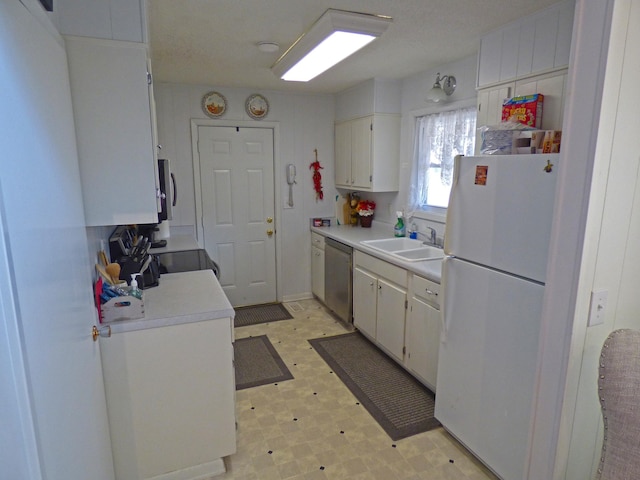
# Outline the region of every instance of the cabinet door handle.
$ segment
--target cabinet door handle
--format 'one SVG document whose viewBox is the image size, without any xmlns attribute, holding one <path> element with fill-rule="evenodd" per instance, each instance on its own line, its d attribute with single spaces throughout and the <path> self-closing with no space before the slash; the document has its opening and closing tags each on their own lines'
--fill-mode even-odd
<svg viewBox="0 0 640 480">
<path fill-rule="evenodd" d="M 433 295 L 438 296 L 438 293 L 427 288 L 425 290 L 428 295 Z"/>
</svg>

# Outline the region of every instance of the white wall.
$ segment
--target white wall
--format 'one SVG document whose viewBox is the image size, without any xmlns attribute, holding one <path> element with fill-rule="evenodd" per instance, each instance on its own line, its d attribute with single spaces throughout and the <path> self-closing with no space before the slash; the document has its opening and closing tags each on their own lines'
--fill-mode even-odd
<svg viewBox="0 0 640 480">
<path fill-rule="evenodd" d="M 401 119 L 400 164 L 400 190 L 396 193 L 382 193 L 368 195 L 377 202 L 376 220 L 395 224 L 395 211 L 400 210 L 406 210 L 406 205 L 413 159 L 414 132 L 415 118 L 422 115 L 457 108 L 463 105 L 476 105 L 476 95 L 475 84 L 477 65 L 477 56 L 473 55 L 464 59 L 413 75 L 402 80 L 400 105 Z M 456 77 L 457 87 L 454 93 L 444 102 L 436 104 L 425 101 L 427 92 L 432 88 L 438 72 L 444 75 L 452 75 Z M 444 234 L 444 221 L 425 221 L 415 219 L 422 232 L 427 224 L 437 229 L 439 237 Z"/>
<path fill-rule="evenodd" d="M 570 381 L 566 396 L 565 415 L 574 420 L 571 425 L 570 448 L 565 479 L 593 478 L 597 468 L 602 441 L 602 419 L 597 392 L 597 377 L 599 354 L 605 339 L 611 331 L 620 328 L 640 328 L 640 297 L 637 292 L 640 281 L 640 190 L 640 139 L 637 133 L 637 106 L 640 102 L 640 92 L 637 87 L 640 77 L 640 66 L 637 61 L 640 51 L 640 0 L 616 0 L 614 4 L 613 21 L 603 94 L 603 103 L 597 142 L 580 280 L 574 320 L 570 361 L 568 374 Z M 604 324 L 591 327 L 587 324 L 591 290 L 608 290 L 608 299 Z"/>
<path fill-rule="evenodd" d="M 332 95 L 306 95 L 277 92 L 261 92 L 270 102 L 270 111 L 265 121 L 280 123 L 280 158 L 276 158 L 276 174 L 284 175 L 284 166 L 291 162 L 297 166 L 298 184 L 294 189 L 294 209 L 283 208 L 288 192 L 286 182 L 281 182 L 280 196 L 282 205 L 276 205 L 279 240 L 283 254 L 281 260 L 282 278 L 279 290 L 284 300 L 310 296 L 310 259 L 309 218 L 317 216 L 333 216 L 335 196 L 338 192 L 334 186 L 334 163 L 333 126 L 336 118 L 347 115 L 349 105 L 334 101 Z M 192 118 L 206 118 L 200 107 L 202 96 L 211 89 L 220 92 L 227 99 L 227 111 L 221 120 L 251 121 L 244 111 L 244 100 L 255 91 L 225 87 L 159 84 L 154 87 L 158 124 L 159 143 L 163 146 L 161 156 L 170 159 L 178 182 L 179 198 L 170 229 L 174 232 L 195 233 L 195 209 L 190 122 Z M 475 102 L 476 96 L 475 85 L 477 57 L 473 55 L 465 59 L 408 77 L 400 82 L 400 96 L 394 100 L 402 116 L 400 160 L 400 192 L 363 194 L 377 202 L 376 221 L 394 224 L 394 212 L 405 208 L 413 150 L 413 131 L 416 116 Z M 438 73 L 456 75 L 458 87 L 448 101 L 437 105 L 425 102 L 426 93 L 432 86 Z M 316 202 L 309 169 L 315 147 L 318 149 L 319 159 L 324 168 L 321 172 L 323 179 L 324 201 Z M 394 91 L 395 85 L 387 85 L 385 81 L 369 81 L 352 89 L 353 98 L 373 98 L 373 88 Z M 444 232 L 444 223 L 418 220 L 421 231 L 426 224 L 435 227 L 440 237 Z M 393 110 L 393 105 L 372 103 L 371 107 L 389 112 Z M 393 95 L 382 95 L 389 99 Z"/>
<path fill-rule="evenodd" d="M 327 95 L 307 95 L 276 92 L 259 92 L 267 98 L 271 109 L 263 121 L 278 122 L 280 135 L 279 157 L 275 159 L 275 175 L 281 175 L 280 190 L 275 196 L 282 200 L 276 207 L 276 233 L 282 254 L 279 260 L 282 273 L 278 289 L 283 301 L 311 296 L 310 253 L 310 217 L 333 217 L 335 199 L 333 130 L 334 108 L 333 96 Z M 172 232 L 181 231 L 195 234 L 195 206 L 190 123 L 191 119 L 207 119 L 201 108 L 201 99 L 206 92 L 213 90 L 220 92 L 227 99 L 227 110 L 221 120 L 253 121 L 244 111 L 246 97 L 256 91 L 223 87 L 161 84 L 154 86 L 157 113 L 159 142 L 163 147 L 161 156 L 170 159 L 178 184 L 178 202 L 173 219 L 170 223 Z M 308 166 L 315 160 L 314 149 L 318 149 L 318 159 L 324 168 L 321 172 L 323 181 L 324 201 L 317 201 L 312 182 L 312 172 Z M 290 163 L 295 164 L 297 169 L 297 183 L 294 187 L 294 208 L 285 208 L 284 204 L 288 198 L 288 187 L 285 180 L 285 166 Z"/>
</svg>

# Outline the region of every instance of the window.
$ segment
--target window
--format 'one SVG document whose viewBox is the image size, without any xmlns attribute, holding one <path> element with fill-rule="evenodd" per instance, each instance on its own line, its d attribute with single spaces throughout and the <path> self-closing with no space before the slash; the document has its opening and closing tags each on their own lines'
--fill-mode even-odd
<svg viewBox="0 0 640 480">
<path fill-rule="evenodd" d="M 416 118 L 414 160 L 410 191 L 409 205 L 411 210 L 416 211 L 437 208 L 447 208 L 453 172 L 453 160 L 456 155 L 473 155 L 475 145 L 476 107 L 469 107 L 455 110 L 436 113 L 423 116 Z"/>
</svg>

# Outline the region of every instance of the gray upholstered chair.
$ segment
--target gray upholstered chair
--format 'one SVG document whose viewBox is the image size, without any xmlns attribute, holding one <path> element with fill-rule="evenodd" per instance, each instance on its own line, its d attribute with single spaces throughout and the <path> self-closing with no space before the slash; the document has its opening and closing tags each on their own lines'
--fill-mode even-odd
<svg viewBox="0 0 640 480">
<path fill-rule="evenodd" d="M 611 333 L 605 341 L 601 351 L 598 385 L 600 402 L 604 421 L 604 440 L 598 474 L 600 480 L 640 480 L 640 330 L 621 329 Z"/>
</svg>

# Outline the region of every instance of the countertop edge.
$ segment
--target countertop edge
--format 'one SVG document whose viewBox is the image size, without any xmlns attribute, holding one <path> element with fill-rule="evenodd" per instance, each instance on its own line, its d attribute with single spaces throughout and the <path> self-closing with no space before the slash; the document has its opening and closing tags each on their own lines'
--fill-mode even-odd
<svg viewBox="0 0 640 480">
<path fill-rule="evenodd" d="M 179 251 L 201 249 L 194 236 L 185 234 L 176 235 L 170 236 L 166 238 L 167 243 L 166 247 L 152 248 L 149 251 L 150 254 L 158 254 Z"/>
<path fill-rule="evenodd" d="M 400 267 L 412 273 L 428 279 L 439 284 L 441 281 L 441 260 L 429 260 L 418 262 L 413 262 L 403 261 L 391 255 L 384 254 L 384 253 L 360 243 L 363 240 L 373 240 L 389 238 L 393 238 L 393 225 L 384 223 L 376 223 L 375 220 L 371 228 L 366 228 L 345 225 L 326 227 L 310 227 L 311 231 L 323 236 L 333 239 L 350 246 L 354 249 L 375 257 Z"/>
<path fill-rule="evenodd" d="M 209 269 L 196 271 L 164 274 L 160 277 L 160 285 L 143 291 L 143 299 L 145 306 L 145 317 L 136 319 L 118 320 L 102 324 L 111 326 L 112 333 L 119 333 L 214 320 L 235 318 L 235 312 L 213 272 Z"/>
</svg>

